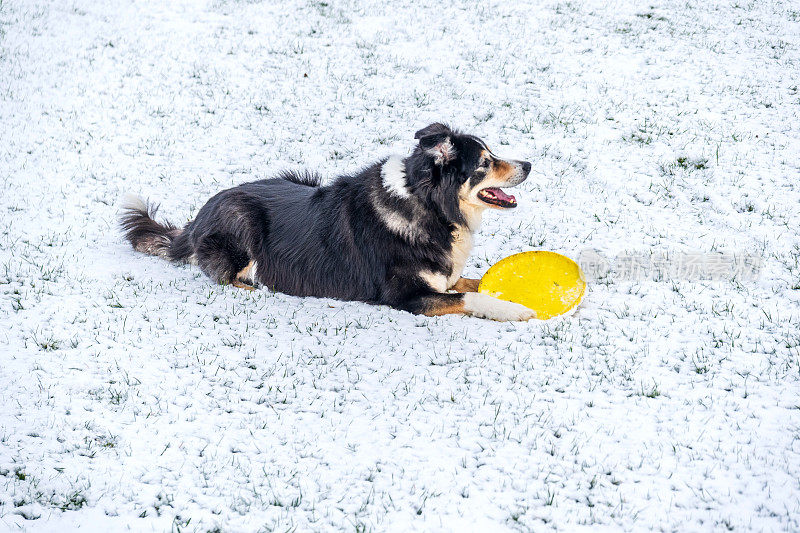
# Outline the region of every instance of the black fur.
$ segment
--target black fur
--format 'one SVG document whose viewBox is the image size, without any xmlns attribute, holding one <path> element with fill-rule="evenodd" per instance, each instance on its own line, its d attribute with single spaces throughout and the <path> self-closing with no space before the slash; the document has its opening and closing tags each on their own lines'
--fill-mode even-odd
<svg viewBox="0 0 800 533">
<path fill-rule="evenodd" d="M 256 261 L 255 280 L 273 290 L 299 296 L 316 296 L 383 304 L 417 313 L 429 312 L 438 306 L 458 305 L 463 295 L 443 293 L 432 288 L 420 273 L 429 272 L 452 276 L 453 265 L 451 257 L 454 229 L 467 223 L 459 202 L 459 188 L 473 177 L 486 146 L 479 140 L 437 123 L 417 132 L 418 146 L 404 161 L 406 187 L 412 199 L 391 193 L 382 182 L 383 160 L 353 175 L 342 176 L 323 186 L 317 174 L 285 172 L 276 178 L 246 183 L 216 194 L 200 209 L 196 218 L 181 230 L 151 220 L 155 211 L 128 209 L 121 219 L 126 237 L 137 250 L 153 253 L 154 247 L 164 252 L 163 256 L 174 261 L 195 261 L 208 276 L 220 283 L 231 283 L 251 261 Z M 387 222 L 387 216 L 413 221 L 414 235 L 402 235 Z"/>
</svg>

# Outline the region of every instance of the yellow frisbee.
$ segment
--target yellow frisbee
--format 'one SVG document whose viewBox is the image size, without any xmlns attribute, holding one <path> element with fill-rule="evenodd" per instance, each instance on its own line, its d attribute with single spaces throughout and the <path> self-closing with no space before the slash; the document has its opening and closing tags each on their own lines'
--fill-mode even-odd
<svg viewBox="0 0 800 533">
<path fill-rule="evenodd" d="M 546 251 L 530 251 L 512 255 L 503 259 L 490 267 L 480 281 L 478 292 L 524 305 L 537 313 L 537 318 L 544 320 L 566 313 L 576 307 L 582 299 L 586 290 L 585 278 L 578 264 L 567 257 L 557 253 Z"/>
</svg>

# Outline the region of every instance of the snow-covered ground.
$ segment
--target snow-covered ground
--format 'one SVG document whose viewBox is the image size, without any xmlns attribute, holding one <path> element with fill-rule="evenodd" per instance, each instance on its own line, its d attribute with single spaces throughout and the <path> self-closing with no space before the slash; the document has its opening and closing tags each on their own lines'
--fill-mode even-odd
<svg viewBox="0 0 800 533">
<path fill-rule="evenodd" d="M 62 531 L 81 526 L 90 530 L 403 530 L 480 531 L 560 529 L 797 530 L 800 525 L 800 8 L 796 1 L 586 2 L 300 1 L 294 2 L 0 1 L 0 529 Z M 413 131 L 439 119 L 484 137 L 496 153 L 532 160 L 534 172 L 516 193 L 521 207 L 509 213 L 488 212 L 466 274 L 477 277 L 500 258 L 525 249 L 555 250 L 575 258 L 602 257 L 613 270 L 597 273 L 577 314 L 548 322 L 500 323 L 465 317 L 424 318 L 382 307 L 213 286 L 199 271 L 132 252 L 116 228 L 117 201 L 127 191 L 162 202 L 161 216 L 185 223 L 215 191 L 287 168 L 312 167 L 331 177 L 413 145 Z M 753 260 L 760 269 L 696 280 L 686 262 L 699 254 L 708 262 Z M 629 268 L 632 257 L 645 263 L 640 276 Z"/>
</svg>

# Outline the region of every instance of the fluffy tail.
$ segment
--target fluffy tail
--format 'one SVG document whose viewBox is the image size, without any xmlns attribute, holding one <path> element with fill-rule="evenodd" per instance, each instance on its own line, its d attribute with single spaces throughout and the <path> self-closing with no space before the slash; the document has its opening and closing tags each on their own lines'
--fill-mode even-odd
<svg viewBox="0 0 800 533">
<path fill-rule="evenodd" d="M 137 251 L 169 260 L 177 259 L 170 252 L 173 240 L 181 234 L 182 230 L 167 222 L 163 224 L 156 222 L 153 218 L 157 212 L 158 206 L 147 203 L 138 197 L 130 195 L 123 200 L 120 223 L 126 238 Z"/>
<path fill-rule="evenodd" d="M 288 171 L 288 170 L 280 173 L 277 177 L 300 185 L 316 188 L 321 186 L 322 179 L 320 175 L 309 171 Z"/>
</svg>

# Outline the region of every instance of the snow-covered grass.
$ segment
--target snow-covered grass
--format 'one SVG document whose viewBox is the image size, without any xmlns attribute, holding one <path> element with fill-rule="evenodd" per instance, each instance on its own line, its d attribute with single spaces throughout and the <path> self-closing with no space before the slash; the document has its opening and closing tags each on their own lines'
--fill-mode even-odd
<svg viewBox="0 0 800 533">
<path fill-rule="evenodd" d="M 0 528 L 61 531 L 79 526 L 97 530 L 529 530 L 533 529 L 796 530 L 800 527 L 800 13 L 796 2 L 453 2 L 431 1 L 164 2 L 0 0 Z M 492 263 L 513 252 L 544 248 L 576 257 L 590 250 L 609 260 L 631 253 L 655 261 L 697 253 L 761 257 L 760 275 L 694 279 L 688 275 L 600 275 L 576 315 L 543 323 L 497 323 L 466 317 L 423 318 L 381 307 L 214 286 L 193 267 L 179 267 L 130 251 L 116 229 L 117 198 L 129 190 L 162 202 L 162 215 L 182 224 L 222 188 L 302 165 L 332 176 L 413 146 L 413 131 L 438 119 L 482 136 L 497 153 L 531 160 L 535 171 L 517 194 L 521 206 L 512 213 L 488 212 L 466 274 L 478 277 Z"/>
</svg>

